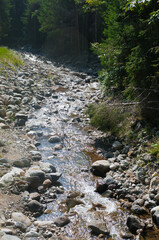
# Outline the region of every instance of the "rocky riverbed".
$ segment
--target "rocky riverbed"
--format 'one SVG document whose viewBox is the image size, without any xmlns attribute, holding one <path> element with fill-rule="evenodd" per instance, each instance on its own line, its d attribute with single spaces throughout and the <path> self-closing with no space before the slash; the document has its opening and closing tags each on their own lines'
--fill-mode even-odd
<svg viewBox="0 0 159 240">
<path fill-rule="evenodd" d="M 11 69 L 3 69 L 0 79 L 0 162 L 0 239 L 9 239 L 13 240 L 24 239 L 81 239 L 118 239 L 159 239 L 158 229 L 159 225 L 159 184 L 158 165 L 150 154 L 142 153 L 142 141 L 146 142 L 149 136 L 144 136 L 137 146 L 128 145 L 124 139 L 116 139 L 115 137 L 90 128 L 89 120 L 84 113 L 89 103 L 100 101 L 103 96 L 95 78 L 85 73 L 62 67 L 55 67 L 53 63 L 31 54 L 26 53 L 22 55 L 25 64 L 15 71 Z M 153 168 L 146 168 L 145 162 L 153 163 Z"/>
</svg>

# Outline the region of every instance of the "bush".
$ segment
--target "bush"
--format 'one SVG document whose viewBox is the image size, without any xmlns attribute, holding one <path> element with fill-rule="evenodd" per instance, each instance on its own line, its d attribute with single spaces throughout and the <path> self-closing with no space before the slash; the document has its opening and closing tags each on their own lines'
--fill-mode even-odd
<svg viewBox="0 0 159 240">
<path fill-rule="evenodd" d="M 123 109 L 111 106 L 108 106 L 107 103 L 100 103 L 102 104 L 94 105 L 96 104 L 91 104 L 88 108 L 87 112 L 91 120 L 91 125 L 103 131 L 110 131 L 111 133 L 115 135 L 119 135 L 125 130 L 126 124 L 127 119 L 129 115 L 129 113 L 126 113 Z"/>
<path fill-rule="evenodd" d="M 21 59 L 20 55 L 18 55 L 15 51 L 11 50 L 6 47 L 0 47 L 0 64 L 2 64 L 4 66 L 8 66 L 17 67 L 18 65 L 22 65 L 23 63 Z"/>
</svg>

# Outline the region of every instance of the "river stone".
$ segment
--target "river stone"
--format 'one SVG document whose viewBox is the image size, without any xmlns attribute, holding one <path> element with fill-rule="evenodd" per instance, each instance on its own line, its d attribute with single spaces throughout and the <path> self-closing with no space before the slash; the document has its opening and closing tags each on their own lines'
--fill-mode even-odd
<svg viewBox="0 0 159 240">
<path fill-rule="evenodd" d="M 13 167 L 11 171 L 0 178 L 0 186 L 2 186 L 11 185 L 14 181 L 14 177 L 17 177 L 24 176 L 24 174 L 25 174 L 23 170 L 18 168 Z"/>
<path fill-rule="evenodd" d="M 28 117 L 26 114 L 21 113 L 17 113 L 16 115 L 15 113 L 15 117 L 16 121 L 15 119 L 15 125 L 18 126 L 24 126 L 26 121 L 27 121 Z"/>
<path fill-rule="evenodd" d="M 55 173 L 56 171 L 56 169 L 51 163 L 39 162 L 40 169 L 46 173 Z"/>
<path fill-rule="evenodd" d="M 131 215 L 127 218 L 127 223 L 126 223 L 131 233 L 136 234 L 138 229 L 143 229 L 144 228 L 144 224 L 140 222 L 140 219 L 138 217 Z"/>
<path fill-rule="evenodd" d="M 40 161 L 42 158 L 41 153 L 37 151 L 32 151 L 30 152 L 31 156 L 31 159 L 34 161 Z"/>
<path fill-rule="evenodd" d="M 4 164 L 5 162 L 5 164 L 9 162 L 8 159 L 2 158 L 0 160 L 0 164 Z"/>
<path fill-rule="evenodd" d="M 99 160 L 97 161 L 92 164 L 91 170 L 95 176 L 96 175 L 99 176 L 104 177 L 107 171 L 108 172 L 110 169 L 110 165 L 109 161 L 105 160 Z"/>
<path fill-rule="evenodd" d="M 148 214 L 148 213 L 144 207 L 140 207 L 139 205 L 135 204 L 133 204 L 131 209 L 134 214 L 141 215 Z"/>
<path fill-rule="evenodd" d="M 61 140 L 62 139 L 58 136 L 51 136 L 48 141 L 51 143 L 59 143 Z"/>
<path fill-rule="evenodd" d="M 28 183 L 30 188 L 36 189 L 36 188 L 42 184 L 45 179 L 45 173 L 39 169 L 38 165 L 37 167 L 32 167 L 26 171 L 25 177 L 26 175 L 26 180 Z"/>
<path fill-rule="evenodd" d="M 16 236 L 5 234 L 0 238 L 2 240 L 22 240 Z"/>
<path fill-rule="evenodd" d="M 46 174 L 46 179 L 50 179 L 52 182 L 52 184 L 55 184 L 62 175 L 62 173 L 57 172 L 55 173 Z"/>
<path fill-rule="evenodd" d="M 40 199 L 40 194 L 37 192 L 32 192 L 34 193 L 30 193 L 29 197 L 31 200 L 35 200 L 39 201 Z"/>
<path fill-rule="evenodd" d="M 149 191 L 150 191 L 159 186 L 159 177 L 157 176 L 156 176 L 152 178 L 150 182 L 150 186 Z"/>
<path fill-rule="evenodd" d="M 35 238 L 40 237 L 40 234 L 34 231 L 29 231 L 31 232 L 27 232 L 25 235 L 25 238 Z"/>
<path fill-rule="evenodd" d="M 20 168 L 30 167 L 30 161 L 26 158 L 22 158 L 18 160 L 14 160 L 12 164 L 13 164 L 13 166 Z"/>
<path fill-rule="evenodd" d="M 66 204 L 68 208 L 72 208 L 76 206 L 77 205 L 83 204 L 84 203 L 80 200 L 68 198 L 67 200 L 66 198 Z"/>
<path fill-rule="evenodd" d="M 120 150 L 124 147 L 123 146 L 119 141 L 115 141 L 112 145 L 112 147 L 116 150 Z"/>
<path fill-rule="evenodd" d="M 20 230 L 20 231 L 24 233 L 25 231 L 26 233 L 27 227 L 28 229 L 27 225 L 24 224 L 20 222 L 16 222 L 15 224 L 15 228 Z"/>
<path fill-rule="evenodd" d="M 88 226 L 91 230 L 92 234 L 97 235 L 97 236 L 101 234 L 109 236 L 110 231 L 109 233 L 107 226 L 106 227 L 106 223 L 96 221 L 92 221 L 91 224 L 90 222 Z"/>
<path fill-rule="evenodd" d="M 70 219 L 66 216 L 61 216 L 63 217 L 56 218 L 54 222 L 55 225 L 59 227 L 62 227 L 68 224 L 69 222 L 70 224 Z"/>
<path fill-rule="evenodd" d="M 43 187 L 46 188 L 50 187 L 52 185 L 52 181 L 48 179 L 46 179 L 43 183 Z"/>
<path fill-rule="evenodd" d="M 27 206 L 28 210 L 34 213 L 38 212 L 39 214 L 43 212 L 44 208 L 42 204 L 41 205 L 38 201 L 34 200 L 31 200 L 27 205 L 26 203 L 26 208 Z"/>
<path fill-rule="evenodd" d="M 98 180 L 96 183 L 96 192 L 100 193 L 101 194 L 105 192 L 107 190 L 108 186 L 105 182 L 105 180 Z"/>
<path fill-rule="evenodd" d="M 151 212 L 152 216 L 152 218 L 157 227 L 159 228 L 159 206 L 152 208 Z"/>
<path fill-rule="evenodd" d="M 36 226 L 44 228 L 53 227 L 54 223 L 53 221 L 42 221 L 38 220 L 40 221 L 35 221 L 34 224 Z"/>
<path fill-rule="evenodd" d="M 14 221 L 22 223 L 28 226 L 32 225 L 31 224 L 31 222 L 29 218 L 22 213 L 20 212 L 13 212 L 12 214 L 12 218 Z"/>
</svg>

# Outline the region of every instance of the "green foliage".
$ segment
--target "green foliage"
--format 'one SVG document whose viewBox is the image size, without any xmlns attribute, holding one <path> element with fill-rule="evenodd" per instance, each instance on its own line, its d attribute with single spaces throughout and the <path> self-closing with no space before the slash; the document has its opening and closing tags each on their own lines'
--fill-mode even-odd
<svg viewBox="0 0 159 240">
<path fill-rule="evenodd" d="M 159 29 L 158 0 L 136 1 L 106 1 L 105 15 L 104 20 L 105 21 L 104 38 L 101 43 L 93 43 L 92 46 L 93 51 L 97 54 L 101 62 L 103 69 L 99 73 L 101 81 L 102 81 L 106 88 L 114 87 L 118 89 L 118 91 L 127 91 L 127 87 L 148 88 L 158 88 L 158 81 L 159 73 L 158 69 L 159 65 Z M 131 96 L 131 91 L 128 92 Z"/>
<path fill-rule="evenodd" d="M 0 66 L 3 67 L 5 66 L 16 67 L 23 64 L 23 63 L 20 57 L 17 53 L 18 52 L 14 52 L 14 51 L 9 49 L 6 47 L 0 47 Z"/>
<path fill-rule="evenodd" d="M 7 36 L 9 31 L 10 21 L 10 16 L 9 16 L 11 5 L 11 0 L 0 0 L 0 41 L 3 41 Z"/>
<path fill-rule="evenodd" d="M 159 141 L 158 140 L 154 143 L 152 143 L 148 151 L 150 153 L 156 157 L 157 157 L 158 161 L 159 159 Z"/>
<path fill-rule="evenodd" d="M 91 125 L 105 132 L 110 131 L 112 134 L 117 135 L 123 134 L 126 130 L 126 122 L 129 115 L 129 114 L 124 111 L 123 110 L 116 107 L 109 106 L 105 103 L 104 103 L 97 105 L 93 104 L 88 107 L 87 113 L 89 116 L 91 120 Z"/>
</svg>

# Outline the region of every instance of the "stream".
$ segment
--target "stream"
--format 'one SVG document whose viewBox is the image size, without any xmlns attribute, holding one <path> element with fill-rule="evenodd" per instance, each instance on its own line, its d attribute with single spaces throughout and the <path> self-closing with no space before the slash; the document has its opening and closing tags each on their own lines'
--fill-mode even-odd
<svg viewBox="0 0 159 240">
<path fill-rule="evenodd" d="M 52 94 L 46 98 L 41 108 L 31 112 L 25 128 L 29 128 L 32 131 L 38 133 L 38 150 L 42 155 L 43 162 L 51 162 L 62 175 L 59 181 L 64 189 L 64 193 L 59 195 L 53 202 L 47 204 L 47 209 L 50 209 L 49 214 L 44 214 L 37 219 L 42 220 L 51 220 L 64 214 L 68 215 L 71 221 L 64 229 L 64 231 L 68 237 L 79 240 L 97 239 L 97 237 L 91 235 L 88 225 L 92 222 L 97 222 L 105 224 L 110 232 L 110 237 L 105 239 L 121 240 L 121 232 L 127 232 L 126 222 L 127 214 L 129 213 L 120 208 L 120 204 L 113 199 L 104 197 L 95 192 L 95 185 L 98 178 L 92 175 L 90 168 L 93 161 L 101 159 L 93 145 L 93 139 L 99 133 L 92 130 L 89 126 L 85 111 L 89 103 L 93 102 L 100 98 L 102 94 L 97 82 L 90 77 L 82 73 L 81 75 L 69 69 L 61 67 L 55 67 L 50 61 L 46 64 L 51 71 L 58 74 L 58 80 L 55 80 L 55 84 L 51 88 Z M 73 207 L 66 208 L 65 202 L 69 193 L 75 193 L 79 194 L 81 203 Z M 62 139 L 59 143 L 50 143 L 48 140 L 51 135 L 56 135 Z M 32 55 L 26 55 L 30 60 L 39 64 L 43 62 Z M 84 80 L 91 78 L 88 82 Z"/>
</svg>

